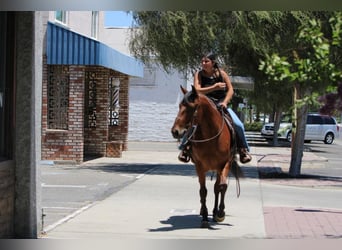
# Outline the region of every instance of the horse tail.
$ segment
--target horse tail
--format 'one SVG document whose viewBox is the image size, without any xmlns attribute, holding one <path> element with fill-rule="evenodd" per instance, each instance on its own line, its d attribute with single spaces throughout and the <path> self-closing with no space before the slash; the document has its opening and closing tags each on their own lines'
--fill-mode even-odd
<svg viewBox="0 0 342 250">
<path fill-rule="evenodd" d="M 232 174 L 236 177 L 234 178 L 238 178 L 237 179 L 241 177 L 242 179 L 244 176 L 244 174 L 240 166 L 235 159 L 232 161 L 231 168 Z"/>
<path fill-rule="evenodd" d="M 244 177 L 244 174 L 236 160 L 237 159 L 233 159 L 232 163 L 231 164 L 231 171 L 233 175 L 234 175 L 236 179 L 236 183 L 237 197 L 241 196 L 240 195 L 240 190 L 241 192 L 240 185 L 240 178 Z"/>
<path fill-rule="evenodd" d="M 230 133 L 231 137 L 230 138 L 230 153 L 231 157 L 230 161 L 231 169 L 232 174 L 234 175 L 236 179 L 236 183 L 237 197 L 241 196 L 240 195 L 240 184 L 239 177 L 243 178 L 244 174 L 241 168 L 236 159 L 236 154 L 238 153 L 237 146 L 237 142 L 236 133 L 234 128 L 232 119 L 228 111 L 226 109 L 223 115 L 224 115 L 226 121 L 226 125 L 228 126 Z"/>
</svg>

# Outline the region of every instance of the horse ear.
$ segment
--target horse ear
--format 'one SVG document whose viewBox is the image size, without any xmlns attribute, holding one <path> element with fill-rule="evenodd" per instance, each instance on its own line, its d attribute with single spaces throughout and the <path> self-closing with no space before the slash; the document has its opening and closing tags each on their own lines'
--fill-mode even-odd
<svg viewBox="0 0 342 250">
<path fill-rule="evenodd" d="M 185 88 L 181 85 L 180 84 L 181 91 L 182 91 L 184 95 L 188 92 L 186 88 Z"/>
<path fill-rule="evenodd" d="M 193 93 L 191 95 L 193 100 L 197 98 L 198 97 L 198 93 L 195 87 L 193 86 L 195 85 L 192 85 L 192 89 L 191 93 Z"/>
<path fill-rule="evenodd" d="M 192 85 L 191 84 L 192 88 L 192 89 L 188 98 L 190 102 L 194 102 L 197 97 L 198 99 L 198 94 L 195 87 Z"/>
<path fill-rule="evenodd" d="M 197 92 L 195 87 L 193 86 L 195 85 L 191 85 L 192 87 L 192 93 L 196 96 L 197 96 Z"/>
</svg>

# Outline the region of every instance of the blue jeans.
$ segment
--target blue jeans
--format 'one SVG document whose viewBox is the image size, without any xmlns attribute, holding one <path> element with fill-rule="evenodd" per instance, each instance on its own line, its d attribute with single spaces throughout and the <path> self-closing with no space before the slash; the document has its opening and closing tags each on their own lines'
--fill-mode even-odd
<svg viewBox="0 0 342 250">
<path fill-rule="evenodd" d="M 247 148 L 248 152 L 249 150 L 249 146 L 246 139 L 244 125 L 239 118 L 231 108 L 227 108 L 227 110 L 232 118 L 233 122 L 233 125 L 237 135 L 237 147 L 240 148 Z"/>
</svg>

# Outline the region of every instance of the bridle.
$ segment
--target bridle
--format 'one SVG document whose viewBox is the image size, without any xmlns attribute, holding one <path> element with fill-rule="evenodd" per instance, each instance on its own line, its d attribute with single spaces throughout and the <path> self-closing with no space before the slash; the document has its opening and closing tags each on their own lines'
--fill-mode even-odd
<svg viewBox="0 0 342 250">
<path fill-rule="evenodd" d="M 193 114 L 192 121 L 190 124 L 192 124 L 192 129 L 191 133 L 187 138 L 187 142 L 190 141 L 190 142 L 201 143 L 207 142 L 215 139 L 220 136 L 224 128 L 225 122 L 223 110 L 222 108 L 221 110 L 222 124 L 220 129 L 218 133 L 215 135 L 209 138 L 203 139 L 193 139 L 193 137 L 196 132 L 198 124 L 195 124 L 195 119 L 197 115 L 197 108 L 198 108 L 197 106 Z M 185 100 L 187 104 L 188 102 L 188 98 L 186 98 Z M 211 103 L 216 109 L 216 107 L 211 101 Z"/>
</svg>

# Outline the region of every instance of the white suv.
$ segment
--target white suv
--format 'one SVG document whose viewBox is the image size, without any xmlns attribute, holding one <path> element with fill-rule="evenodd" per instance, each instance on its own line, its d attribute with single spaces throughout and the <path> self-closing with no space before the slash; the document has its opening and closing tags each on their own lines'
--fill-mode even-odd
<svg viewBox="0 0 342 250">
<path fill-rule="evenodd" d="M 322 141 L 326 144 L 332 144 L 335 138 L 337 138 L 339 134 L 339 127 L 334 117 L 317 114 L 308 114 L 307 119 L 305 137 L 305 142 L 316 141 Z M 280 127 L 278 131 L 278 139 L 285 139 L 290 142 L 292 138 L 291 133 L 292 125 L 289 119 L 287 120 L 281 120 Z M 267 139 L 272 139 L 274 130 L 274 123 L 268 123 L 263 126 L 261 131 L 261 135 Z"/>
</svg>

